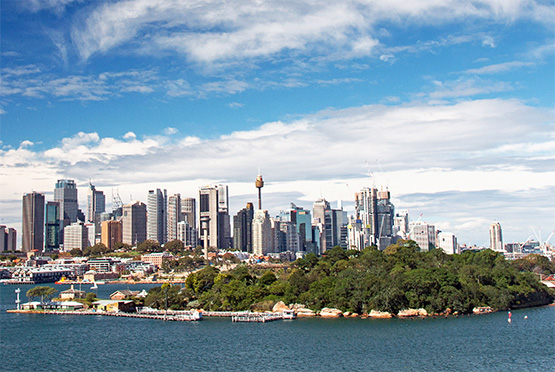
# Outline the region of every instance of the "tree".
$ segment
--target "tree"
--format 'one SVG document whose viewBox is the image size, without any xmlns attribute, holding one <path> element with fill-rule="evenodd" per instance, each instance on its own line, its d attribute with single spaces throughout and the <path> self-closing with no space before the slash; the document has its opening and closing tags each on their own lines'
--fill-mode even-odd
<svg viewBox="0 0 555 372">
<path fill-rule="evenodd" d="M 72 257 L 79 257 L 83 256 L 83 251 L 82 253 L 81 249 L 75 248 L 76 249 L 72 249 L 69 253 L 70 253 Z"/>
<path fill-rule="evenodd" d="M 159 242 L 152 240 L 146 240 L 139 244 L 138 243 L 137 250 L 139 252 L 148 252 L 146 253 L 161 252 L 163 249 L 161 247 Z"/>
<path fill-rule="evenodd" d="M 54 296 L 57 291 L 56 289 L 51 287 L 45 286 L 38 286 L 32 288 L 26 292 L 26 296 L 30 298 L 40 297 L 41 299 L 40 303 L 44 303 L 45 300 L 49 300 L 54 297 Z"/>
<path fill-rule="evenodd" d="M 184 250 L 184 245 L 182 241 L 177 239 L 166 243 L 165 242 L 164 249 L 174 254 L 182 253 Z"/>
</svg>

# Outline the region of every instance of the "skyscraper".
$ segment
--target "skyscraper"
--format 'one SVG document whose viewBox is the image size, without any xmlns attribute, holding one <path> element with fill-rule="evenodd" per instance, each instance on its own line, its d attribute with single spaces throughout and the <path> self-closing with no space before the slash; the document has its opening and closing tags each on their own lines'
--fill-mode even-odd
<svg viewBox="0 0 555 372">
<path fill-rule="evenodd" d="M 490 225 L 489 231 L 490 241 L 490 248 L 495 251 L 501 252 L 505 250 L 504 249 L 502 237 L 502 231 L 501 226 L 499 222 L 495 222 Z"/>
<path fill-rule="evenodd" d="M 79 213 L 78 202 L 78 191 L 74 180 L 64 179 L 56 181 L 54 192 L 54 201 L 59 203 L 59 207 L 60 233 L 59 242 L 63 242 L 63 235 L 65 227 L 72 223 L 77 222 Z"/>
<path fill-rule="evenodd" d="M 101 221 L 101 243 L 105 245 L 107 248 L 112 249 L 116 242 L 122 242 L 123 238 L 122 233 L 122 222 L 113 220 Z"/>
<path fill-rule="evenodd" d="M 154 190 L 149 190 L 147 203 L 148 207 L 147 220 L 147 239 L 156 241 L 163 245 L 166 241 L 167 235 L 167 192 L 164 188 L 163 192 L 159 189 Z"/>
<path fill-rule="evenodd" d="M 355 194 L 355 209 L 356 219 L 361 221 L 362 230 L 366 246 L 375 245 L 381 250 L 383 250 L 393 243 L 394 237 L 393 231 L 394 217 L 394 207 L 390 200 L 390 192 L 386 190 L 379 191 L 375 188 L 369 188 L 365 187 L 359 192 Z"/>
<path fill-rule="evenodd" d="M 260 256 L 264 256 L 272 252 L 273 243 L 272 228 L 269 216 L 267 210 L 255 210 L 252 225 L 252 236 L 253 254 Z"/>
<path fill-rule="evenodd" d="M 246 207 L 241 210 L 234 216 L 233 223 L 233 248 L 238 249 L 244 252 L 248 252 L 252 253 L 252 222 L 254 215 L 254 209 L 252 203 L 247 203 Z"/>
<path fill-rule="evenodd" d="M 421 252 L 426 252 L 436 247 L 436 235 L 435 226 L 419 221 L 414 222 L 410 222 L 409 226 L 410 228 L 408 239 L 412 239 L 417 243 L 420 248 Z"/>
<path fill-rule="evenodd" d="M 205 250 L 209 247 L 215 247 L 221 249 L 226 249 L 230 247 L 230 221 L 228 211 L 228 188 L 224 185 L 218 185 L 214 186 L 208 186 L 200 188 L 199 192 L 200 208 L 200 234 Z"/>
<path fill-rule="evenodd" d="M 48 201 L 46 205 L 46 209 L 45 218 L 46 222 L 45 229 L 45 251 L 50 251 L 54 250 L 59 249 L 60 243 L 60 222 L 59 218 L 60 214 L 59 210 L 60 208 L 60 203 Z"/>
<path fill-rule="evenodd" d="M 181 209 L 183 216 L 183 220 L 188 222 L 190 226 L 196 229 L 197 228 L 196 205 L 196 199 L 192 197 L 181 198 Z"/>
<path fill-rule="evenodd" d="M 23 195 L 23 204 L 22 239 L 22 251 L 27 252 L 34 250 L 43 251 L 44 245 L 44 221 L 45 199 L 44 194 L 34 192 Z"/>
<path fill-rule="evenodd" d="M 95 224 L 96 231 L 100 231 L 100 227 L 101 222 L 100 217 L 101 213 L 105 212 L 105 196 L 103 192 L 96 190 L 95 186 L 90 183 L 89 182 L 89 186 L 87 198 L 87 221 Z"/>
<path fill-rule="evenodd" d="M 89 231 L 87 227 L 83 222 L 79 221 L 72 224 L 64 228 L 64 251 L 67 252 L 71 251 L 73 249 L 78 249 L 82 250 L 88 246 L 94 245 L 94 243 L 91 243 L 89 237 Z"/>
<path fill-rule="evenodd" d="M 167 218 L 167 241 L 170 241 L 178 239 L 178 223 L 184 220 L 183 218 L 181 202 L 181 198 L 180 194 L 175 194 L 168 197 Z"/>
<path fill-rule="evenodd" d="M 54 201 L 60 203 L 60 219 L 63 223 L 64 227 L 71 223 L 77 222 L 78 208 L 78 192 L 74 180 L 58 180 L 55 186 L 54 195 Z"/>
<path fill-rule="evenodd" d="M 123 206 L 122 227 L 123 243 L 131 245 L 136 245 L 146 240 L 147 236 L 147 209 L 145 204 L 136 200 L 135 202 Z"/>
</svg>

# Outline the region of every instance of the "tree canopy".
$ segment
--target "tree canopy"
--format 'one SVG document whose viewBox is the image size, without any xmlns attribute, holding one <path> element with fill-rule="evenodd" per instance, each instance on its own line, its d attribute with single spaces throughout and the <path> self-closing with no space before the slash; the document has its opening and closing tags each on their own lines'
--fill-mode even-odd
<svg viewBox="0 0 555 372">
<path fill-rule="evenodd" d="M 229 310 L 266 309 L 279 300 L 288 303 L 301 303 L 314 310 L 329 307 L 359 313 L 368 312 L 373 309 L 395 313 L 405 308 L 424 308 L 431 313 L 439 313 L 447 310 L 468 313 L 476 306 L 490 306 L 496 309 L 506 309 L 545 304 L 555 301 L 555 292 L 539 282 L 537 275 L 531 272 L 537 269 L 550 270 L 550 265 L 537 257 L 525 262 L 508 261 L 500 254 L 490 250 L 449 255 L 440 250 L 420 252 L 417 243 L 410 241 L 402 240 L 382 251 L 370 247 L 359 253 L 345 251 L 339 247 L 329 250 L 326 255 L 320 258 L 310 254 L 292 263 L 289 270 L 277 269 L 262 271 L 254 267 L 239 265 L 234 270 L 223 272 L 210 266 L 189 275 L 183 289 L 174 287 L 169 290 L 168 300 L 172 308 L 184 308 L 199 307 L 209 310 Z M 154 305 L 159 304 L 153 288 L 148 297 Z"/>
</svg>

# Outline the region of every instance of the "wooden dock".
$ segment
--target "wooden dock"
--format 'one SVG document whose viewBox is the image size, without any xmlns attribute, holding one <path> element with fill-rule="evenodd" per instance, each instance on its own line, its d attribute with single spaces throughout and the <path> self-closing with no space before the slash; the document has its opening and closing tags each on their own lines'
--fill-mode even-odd
<svg viewBox="0 0 555 372">
<path fill-rule="evenodd" d="M 232 322 L 249 322 L 264 323 L 283 319 L 283 315 L 276 313 L 268 314 L 270 313 L 242 313 L 244 314 L 236 315 L 232 316 Z"/>
</svg>

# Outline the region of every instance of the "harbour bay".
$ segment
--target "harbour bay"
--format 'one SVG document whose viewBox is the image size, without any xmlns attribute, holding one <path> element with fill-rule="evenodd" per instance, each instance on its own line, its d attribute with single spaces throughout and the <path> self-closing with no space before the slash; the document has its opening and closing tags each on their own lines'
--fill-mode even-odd
<svg viewBox="0 0 555 372">
<path fill-rule="evenodd" d="M 335 319 L 312 318 L 268 323 L 232 323 L 230 319 L 207 319 L 201 322 L 172 322 L 114 317 L 28 314 L 8 314 L 5 310 L 14 308 L 16 286 L 0 286 L 1 311 L 0 346 L 3 371 L 83 371 L 87 370 L 152 371 L 204 371 L 208 370 L 231 371 L 334 371 L 338 370 L 361 371 L 548 371 L 554 366 L 555 307 L 530 308 L 513 311 L 513 323 L 508 325 L 506 312 L 497 312 L 489 315 L 405 320 Z M 101 285 L 98 289 L 99 297 L 107 298 L 114 290 L 127 289 L 128 285 Z M 134 285 L 133 289 L 148 289 L 153 285 Z M 33 286 L 20 286 L 22 294 Z M 55 286 L 60 291 L 69 286 Z"/>
</svg>

